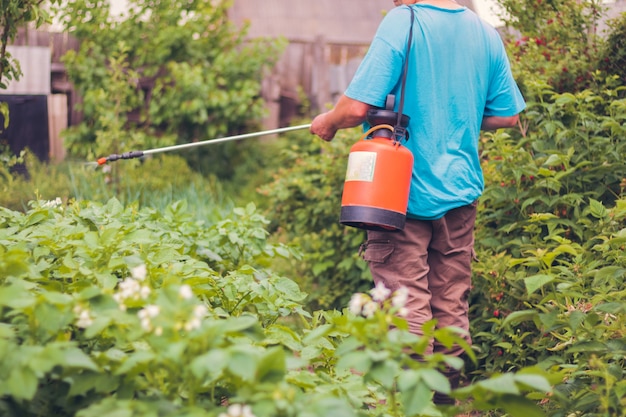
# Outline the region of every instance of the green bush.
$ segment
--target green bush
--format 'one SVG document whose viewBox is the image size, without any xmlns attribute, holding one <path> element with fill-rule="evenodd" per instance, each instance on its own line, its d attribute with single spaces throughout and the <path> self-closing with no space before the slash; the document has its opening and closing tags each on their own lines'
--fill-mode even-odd
<svg viewBox="0 0 626 417">
<path fill-rule="evenodd" d="M 16 210 L 27 210 L 29 201 L 38 200 L 54 200 L 58 198 L 64 202 L 75 200 L 86 200 L 103 203 L 114 197 L 124 204 L 136 203 L 141 207 L 148 207 L 162 209 L 179 200 L 187 200 L 193 206 L 198 218 L 211 219 L 218 217 L 223 213 L 232 210 L 234 198 L 226 197 L 227 193 L 223 188 L 224 183 L 211 176 L 204 176 L 193 171 L 182 157 L 175 155 L 159 155 L 141 160 L 123 161 L 98 167 L 92 162 L 67 161 L 59 164 L 43 163 L 27 151 L 24 160 L 28 176 L 11 173 L 8 168 L 2 171 L 8 180 L 0 184 L 0 206 Z"/>
<path fill-rule="evenodd" d="M 587 241 L 588 227 L 575 223 L 590 199 L 598 200 L 610 206 L 624 190 L 626 173 L 626 145 L 623 140 L 626 130 L 626 100 L 617 98 L 624 87 L 597 94 L 589 90 L 573 94 L 557 94 L 544 84 L 530 84 L 528 108 L 522 115 L 522 126 L 519 132 L 488 134 L 483 141 L 484 173 L 488 182 L 481 201 L 481 221 L 484 226 L 479 232 L 478 238 L 481 244 L 492 247 L 497 251 L 504 249 L 515 251 L 521 243 L 517 235 L 524 230 L 530 215 L 534 213 L 550 213 L 567 233 L 567 237 L 579 242 Z"/>
<path fill-rule="evenodd" d="M 472 327 L 479 366 L 473 369 L 473 374 L 485 376 L 493 372 L 512 371 L 529 366 L 560 370 L 564 379 L 544 407 L 551 415 L 564 416 L 571 414 L 619 416 L 624 408 L 626 365 L 626 341 L 624 330 L 626 320 L 624 231 L 626 227 L 624 191 L 626 187 L 625 150 L 622 139 L 626 131 L 626 101 L 618 98 L 620 89 L 596 94 L 588 90 L 573 94 L 555 94 L 547 87 L 538 85 L 528 109 L 523 115 L 521 136 L 499 132 L 490 135 L 483 141 L 486 188 L 480 204 L 476 233 L 479 262 L 475 267 L 471 314 Z"/>
<path fill-rule="evenodd" d="M 211 224 L 197 220 L 185 202 L 177 202 L 160 211 L 132 205 L 125 207 L 112 198 L 105 205 L 83 201 L 67 205 L 54 201 L 38 201 L 25 213 L 0 208 L 0 414 L 24 417 L 45 415 L 86 417 L 108 415 L 143 416 L 239 416 L 243 413 L 260 417 L 325 417 L 454 415 L 459 409 L 436 410 L 430 399 L 434 390 L 450 393 L 450 384 L 438 370 L 444 365 L 460 367 L 459 359 L 436 355 L 424 356 L 421 362 L 411 358 L 423 354 L 430 336 L 447 344 L 462 343 L 462 337 L 451 330 L 435 330 L 431 322 L 423 338 L 410 334 L 400 312 L 404 302 L 401 294 L 376 293 L 355 295 L 348 311 L 321 311 L 311 314 L 301 306 L 305 295 L 293 281 L 265 267 L 275 258 L 295 256 L 288 245 L 268 243 L 267 220 L 250 204 Z M 526 395 L 550 392 L 549 374 L 534 368 L 500 376 L 451 393 L 459 399 L 474 398 L 466 409 L 504 409 L 512 415 L 530 417 L 543 415 Z"/>
<path fill-rule="evenodd" d="M 597 32 L 596 28 L 606 10 L 602 2 L 595 0 L 572 1 L 568 0 L 496 0 L 502 8 L 502 18 L 505 26 L 502 31 L 506 40 L 514 74 L 524 93 L 526 93 L 526 84 L 539 81 L 548 84 L 557 92 L 574 92 L 586 89 L 593 83 L 593 74 L 597 68 L 599 52 L 603 48 L 604 40 Z"/>
<path fill-rule="evenodd" d="M 609 22 L 609 31 L 606 43 L 600 52 L 598 68 L 610 75 L 617 75 L 621 85 L 626 84 L 626 13 L 622 13 L 621 16 Z"/>
<path fill-rule="evenodd" d="M 298 245 L 303 253 L 303 260 L 291 266 L 294 276 L 301 276 L 301 284 L 311 296 L 312 308 L 339 308 L 346 305 L 352 293 L 366 290 L 371 287 L 371 278 L 365 263 L 359 256 L 359 246 L 367 239 L 364 231 L 342 226 L 339 222 L 343 184 L 349 148 L 361 135 L 358 128 L 339 132 L 335 140 L 327 143 L 309 134 L 292 134 L 287 137 L 284 148 L 275 160 L 278 167 L 271 182 L 259 188 L 270 203 L 268 216 L 272 222 L 272 230 L 285 239 Z"/>
<path fill-rule="evenodd" d="M 16 210 L 26 210 L 30 201 L 40 199 L 52 200 L 58 197 L 65 197 L 69 195 L 70 183 L 69 177 L 60 166 L 42 163 L 28 150 L 23 150 L 18 158 L 10 155 L 9 151 L 2 155 L 8 160 L 4 167 L 0 164 L 0 206 Z M 18 161 L 24 168 L 19 170 L 12 169 Z"/>
<path fill-rule="evenodd" d="M 228 12 L 231 2 L 227 0 L 191 2 L 164 0 L 157 2 L 129 0 L 124 16 L 112 17 L 109 2 L 100 0 L 66 0 L 56 11 L 56 16 L 66 30 L 80 41 L 80 49 L 67 52 L 63 60 L 71 80 L 82 100 L 79 108 L 84 116 L 81 124 L 68 128 L 65 141 L 72 156 L 94 158 L 136 150 L 142 150 L 167 146 L 177 143 L 190 143 L 253 130 L 260 125 L 266 111 L 260 92 L 265 71 L 275 63 L 284 45 L 281 39 L 246 39 L 247 26 L 239 28 L 229 21 Z M 240 147 L 232 144 L 200 149 L 182 154 L 194 169 L 224 178 L 231 178 L 242 159 L 235 161 Z"/>
</svg>

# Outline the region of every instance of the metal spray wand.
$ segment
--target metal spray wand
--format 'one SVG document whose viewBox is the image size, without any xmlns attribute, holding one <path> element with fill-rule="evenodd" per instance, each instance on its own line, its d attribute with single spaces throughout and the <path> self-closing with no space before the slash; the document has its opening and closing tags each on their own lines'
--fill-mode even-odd
<svg viewBox="0 0 626 417">
<path fill-rule="evenodd" d="M 141 151 L 133 151 L 120 154 L 112 154 L 106 157 L 99 158 L 96 163 L 99 165 L 104 165 L 104 164 L 122 159 L 132 159 L 141 157 L 147 155 L 172 151 L 206 145 L 257 137 L 283 133 L 291 131 L 302 130 L 310 128 L 311 124 L 301 125 L 281 128 L 245 134 L 213 139 L 202 141 L 164 147 Z"/>
</svg>

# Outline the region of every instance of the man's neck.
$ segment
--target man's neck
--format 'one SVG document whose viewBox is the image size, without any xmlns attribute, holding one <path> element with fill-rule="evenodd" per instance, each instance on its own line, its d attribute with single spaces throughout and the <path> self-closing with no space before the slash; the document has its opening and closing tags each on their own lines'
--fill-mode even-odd
<svg viewBox="0 0 626 417">
<path fill-rule="evenodd" d="M 430 4 L 438 7 L 451 9 L 455 9 L 462 8 L 456 1 L 452 0 L 416 0 L 414 4 Z"/>
</svg>

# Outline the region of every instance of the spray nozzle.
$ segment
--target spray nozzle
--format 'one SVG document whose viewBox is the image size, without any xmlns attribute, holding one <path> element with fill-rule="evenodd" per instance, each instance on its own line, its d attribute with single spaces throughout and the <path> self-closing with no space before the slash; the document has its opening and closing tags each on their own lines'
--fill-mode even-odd
<svg viewBox="0 0 626 417">
<path fill-rule="evenodd" d="M 133 151 L 120 154 L 112 154 L 107 157 L 99 158 L 97 161 L 98 165 L 104 165 L 104 164 L 122 159 L 132 159 L 142 157 L 145 153 L 142 151 Z"/>
</svg>

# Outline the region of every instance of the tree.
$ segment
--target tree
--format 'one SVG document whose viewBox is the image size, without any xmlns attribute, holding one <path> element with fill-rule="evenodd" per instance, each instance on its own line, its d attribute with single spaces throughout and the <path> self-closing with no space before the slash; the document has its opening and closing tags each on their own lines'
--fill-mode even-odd
<svg viewBox="0 0 626 417">
<path fill-rule="evenodd" d="M 614 75 L 618 76 L 620 85 L 626 85 L 626 13 L 622 13 L 621 16 L 609 22 L 610 30 L 605 46 L 600 55 L 599 60 L 599 68 L 608 75 Z"/>
<path fill-rule="evenodd" d="M 593 79 L 599 48 L 603 41 L 596 30 L 605 10 L 601 0 L 497 0 L 503 10 L 501 16 L 507 29 L 504 33 L 509 45 L 508 49 L 512 58 L 516 78 L 523 86 L 528 81 L 543 81 L 551 85 L 558 92 L 570 92 L 579 91 L 589 86 Z"/>
<path fill-rule="evenodd" d="M 48 3 L 53 4 L 59 0 L 0 0 L 0 90 L 7 89 L 7 83 L 4 81 L 19 80 L 22 74 L 19 62 L 13 58 L 7 50 L 7 46 L 14 40 L 19 28 L 33 21 L 37 27 L 50 21 L 50 17 L 45 7 Z M 8 105 L 6 102 L 0 102 L 0 113 L 4 118 L 4 128 L 8 127 L 9 120 Z"/>
<path fill-rule="evenodd" d="M 126 13 L 119 18 L 112 17 L 107 0 L 68 0 L 59 9 L 59 16 L 66 30 L 82 43 L 78 51 L 70 51 L 64 58 L 68 74 L 83 99 L 84 122 L 68 132 L 67 140 L 74 155 L 93 156 L 94 152 L 115 152 L 156 145 L 163 146 L 178 142 L 191 142 L 248 129 L 261 120 L 265 109 L 260 93 L 264 70 L 276 61 L 282 42 L 261 39 L 248 41 L 245 37 L 247 28 L 237 29 L 228 19 L 229 1 L 131 0 Z M 224 170 L 233 169 L 232 159 L 225 165 L 225 156 L 203 153 L 203 164 L 216 166 Z M 220 147 L 220 153 L 233 148 Z M 197 158 L 202 150 L 192 154 Z"/>
</svg>

